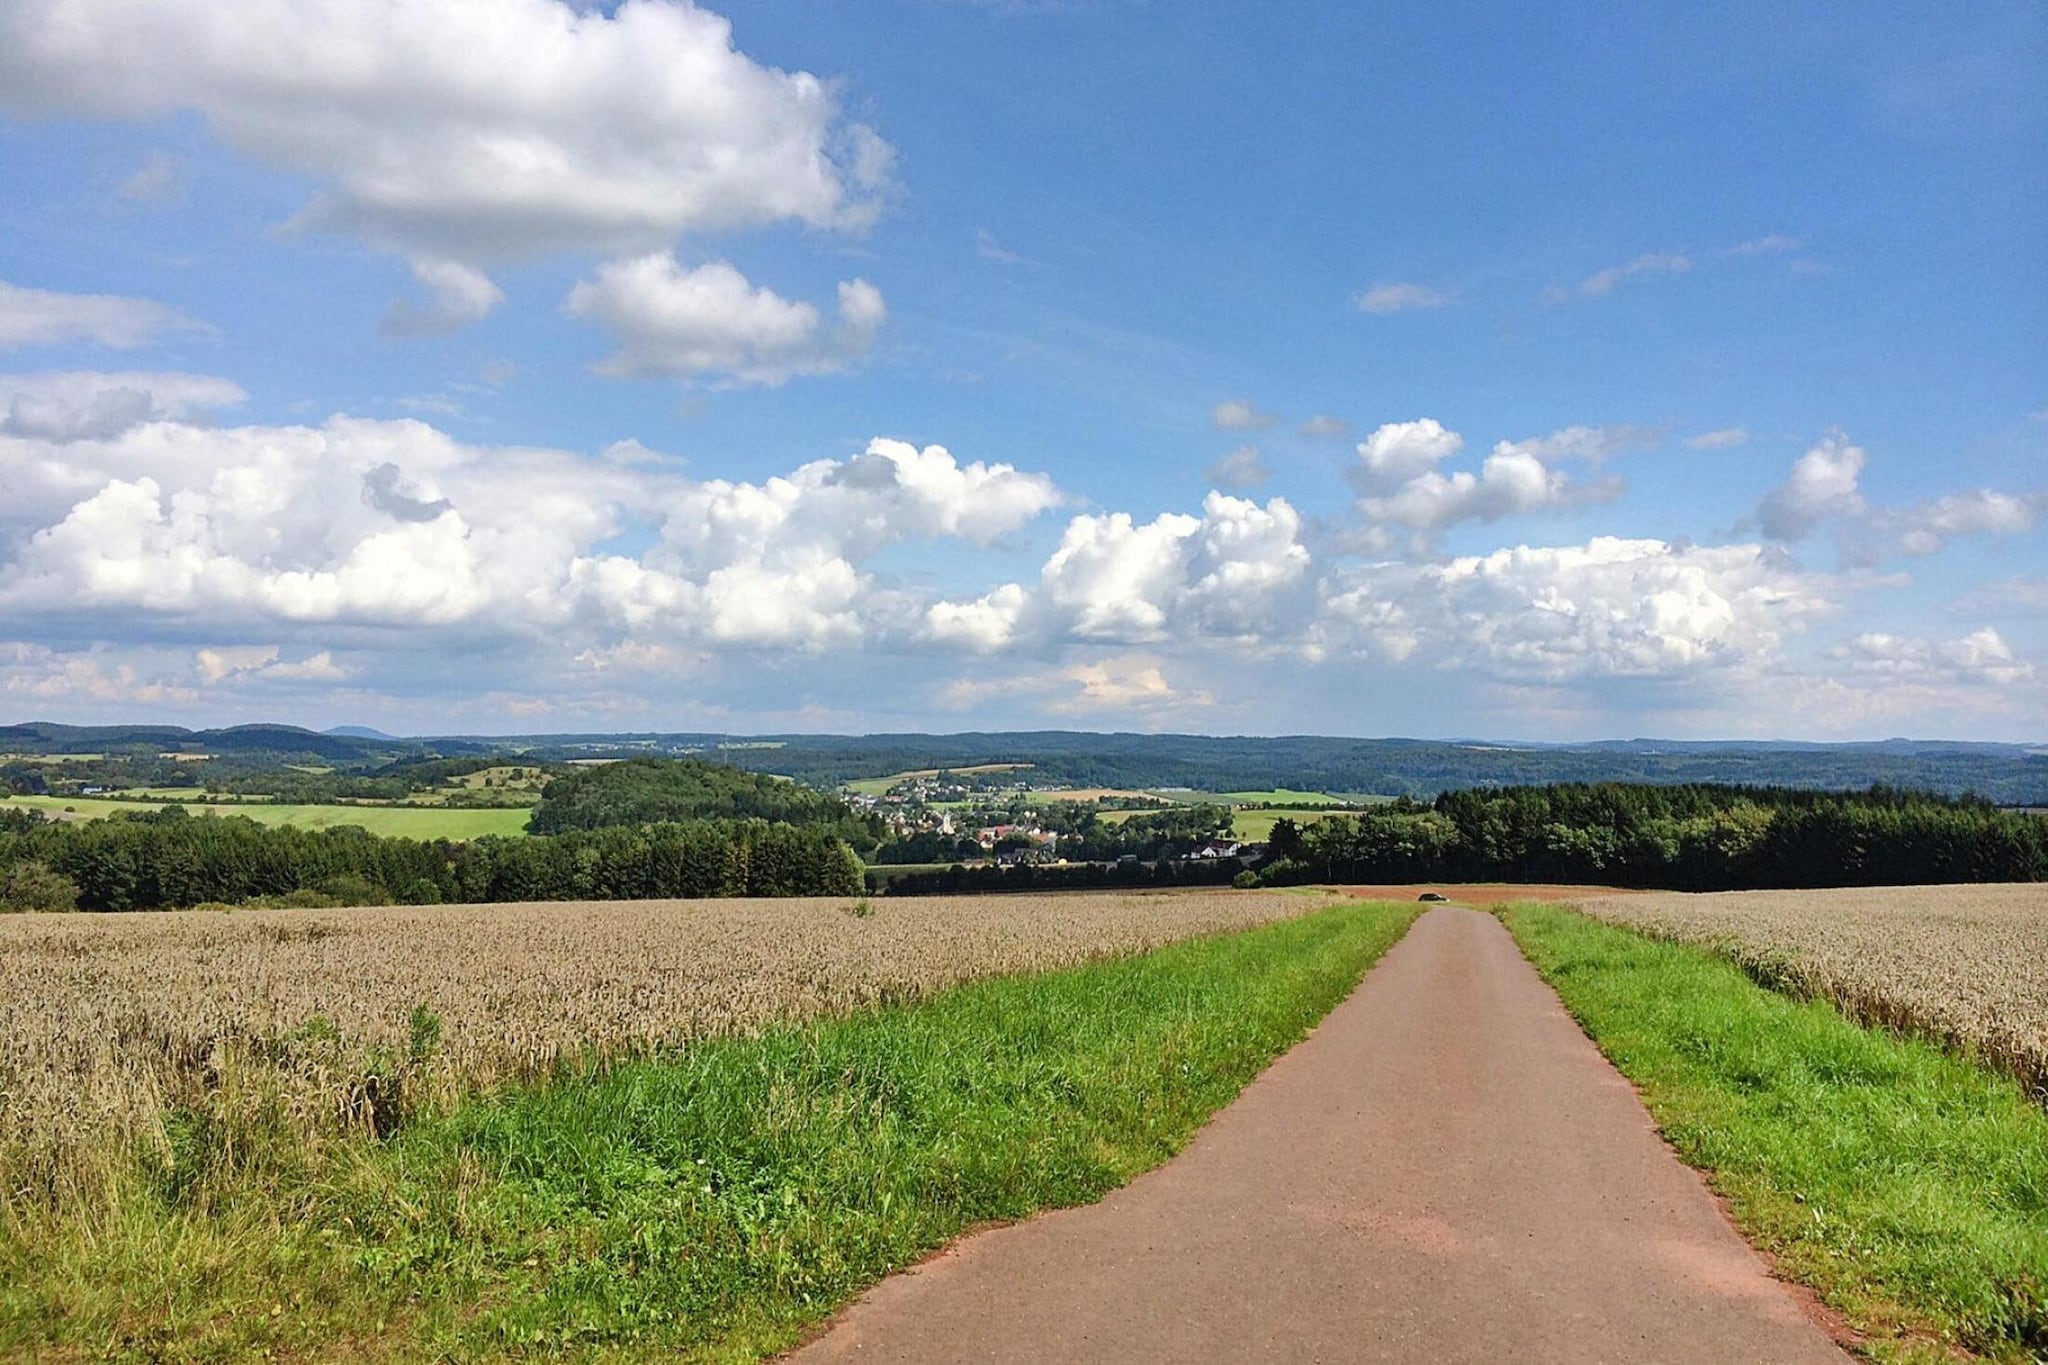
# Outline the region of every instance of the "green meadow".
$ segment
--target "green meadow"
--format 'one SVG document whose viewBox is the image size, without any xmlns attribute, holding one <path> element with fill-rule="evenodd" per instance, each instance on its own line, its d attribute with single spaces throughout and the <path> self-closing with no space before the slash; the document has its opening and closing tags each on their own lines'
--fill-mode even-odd
<svg viewBox="0 0 2048 1365">
<path fill-rule="evenodd" d="M 452 808 L 428 805 L 371 805 L 289 804 L 256 802 L 208 804 L 187 801 L 185 808 L 195 815 L 240 815 L 265 825 L 290 825 L 313 829 L 355 825 L 377 835 L 421 839 L 467 840 L 488 835 L 523 836 L 530 811 L 525 808 Z M 119 813 L 158 810 L 169 802 L 74 797 L 14 796 L 0 799 L 0 808 L 25 808 L 86 818 L 102 818 Z"/>
</svg>

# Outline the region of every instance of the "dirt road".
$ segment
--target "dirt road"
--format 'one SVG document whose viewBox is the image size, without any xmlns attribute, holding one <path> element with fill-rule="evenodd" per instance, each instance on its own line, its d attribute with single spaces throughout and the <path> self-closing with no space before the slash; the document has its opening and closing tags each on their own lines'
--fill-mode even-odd
<svg viewBox="0 0 2048 1365">
<path fill-rule="evenodd" d="M 1701 1182 L 1666 1149 L 1632 1091 L 1583 1036 L 1494 920 L 1470 909 L 1432 910 L 1310 1038 L 1264 1073 L 1176 1159 L 1096 1204 L 977 1235 L 877 1287 L 795 1357 L 803 1361 L 1558 1361 L 1841 1362 L 1845 1359 L 1727 1223 Z"/>
</svg>

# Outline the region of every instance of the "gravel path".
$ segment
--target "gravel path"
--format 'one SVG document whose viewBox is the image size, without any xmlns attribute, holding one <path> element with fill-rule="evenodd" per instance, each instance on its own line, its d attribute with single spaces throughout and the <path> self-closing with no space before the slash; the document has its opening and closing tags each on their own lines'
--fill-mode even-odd
<svg viewBox="0 0 2048 1365">
<path fill-rule="evenodd" d="M 1560 1361 L 1841 1362 L 1847 1360 L 1730 1226 L 1702 1182 L 1667 1150 L 1631 1089 L 1586 1040 L 1495 920 L 1466 908 L 1430 911 L 1311 1036 L 1262 1075 L 1177 1158 L 1098 1203 L 975 1235 L 874 1289 L 794 1357 L 802 1361 Z"/>
</svg>

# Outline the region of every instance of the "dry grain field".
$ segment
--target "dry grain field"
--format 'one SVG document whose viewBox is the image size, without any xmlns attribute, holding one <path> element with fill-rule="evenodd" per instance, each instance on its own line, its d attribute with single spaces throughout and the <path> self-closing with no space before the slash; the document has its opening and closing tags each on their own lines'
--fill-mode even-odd
<svg viewBox="0 0 2048 1365">
<path fill-rule="evenodd" d="M 167 1120 L 216 1122 L 251 1132 L 319 1135 L 379 1125 L 416 1105 L 582 1063 L 933 992 L 976 977 L 1054 969 L 1301 914 L 1327 902 L 1295 893 L 1192 892 L 922 899 L 558 903 L 457 907 L 0 917 L 0 1203 L 43 1202 L 83 1190 L 144 1147 L 167 1142 Z"/>
<path fill-rule="evenodd" d="M 1771 984 L 1830 1000 L 1856 1017 L 1886 1026 L 1931 1034 L 2017 1076 L 2043 1098 L 2048 1098 L 2048 883 L 1746 892 L 1703 894 L 1655 893 L 1586 900 L 1579 907 L 1597 918 L 1666 938 L 1713 947 Z"/>
</svg>

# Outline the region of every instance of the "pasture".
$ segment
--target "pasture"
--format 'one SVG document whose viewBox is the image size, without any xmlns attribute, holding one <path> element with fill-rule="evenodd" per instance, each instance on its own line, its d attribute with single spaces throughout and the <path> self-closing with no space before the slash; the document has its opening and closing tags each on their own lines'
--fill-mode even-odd
<svg viewBox="0 0 2048 1365">
<path fill-rule="evenodd" d="M 1237 838 L 1259 842 L 1269 839 L 1274 825 L 1281 819 L 1290 819 L 1298 825 L 1311 824 L 1345 812 L 1311 807 L 1286 808 L 1239 809 L 1234 813 L 1232 827 Z"/>
<path fill-rule="evenodd" d="M 312 829 L 355 825 L 380 836 L 465 840 L 489 835 L 524 836 L 528 808 L 455 808 L 432 805 L 356 805 L 288 804 L 257 801 L 206 803 L 188 800 L 181 803 L 195 816 L 241 815 L 266 825 L 291 825 Z M 171 802 L 77 797 L 11 796 L 0 799 L 0 807 L 38 810 L 57 818 L 101 818 L 123 812 L 158 810 Z"/>
<path fill-rule="evenodd" d="M 1349 806 L 1381 802 L 1391 799 L 1383 797 L 1348 797 L 1327 792 L 1277 788 L 1268 790 L 1211 793 L 1181 798 L 1190 802 L 1204 800 L 1235 805 L 1267 805 L 1287 807 Z"/>
</svg>

